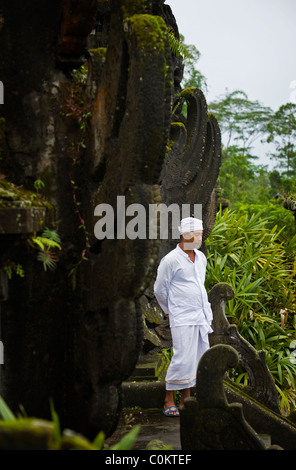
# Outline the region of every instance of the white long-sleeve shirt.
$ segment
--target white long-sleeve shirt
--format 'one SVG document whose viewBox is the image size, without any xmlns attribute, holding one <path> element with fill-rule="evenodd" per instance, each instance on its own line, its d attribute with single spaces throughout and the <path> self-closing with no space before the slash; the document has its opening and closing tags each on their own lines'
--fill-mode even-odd
<svg viewBox="0 0 296 470">
<path fill-rule="evenodd" d="M 171 327 L 188 325 L 202 325 L 205 334 L 212 332 L 211 326 L 213 315 L 204 284 L 206 269 L 206 256 L 200 251 L 195 249 L 195 260 L 193 263 L 187 254 L 178 246 L 166 255 L 161 261 L 158 268 L 156 280 L 154 286 L 154 293 L 157 300 L 165 314 L 169 314 L 170 324 Z"/>
</svg>

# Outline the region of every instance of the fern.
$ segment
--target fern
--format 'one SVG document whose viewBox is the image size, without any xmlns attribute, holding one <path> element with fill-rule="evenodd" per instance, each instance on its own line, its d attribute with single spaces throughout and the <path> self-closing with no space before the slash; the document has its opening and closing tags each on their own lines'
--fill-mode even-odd
<svg viewBox="0 0 296 470">
<path fill-rule="evenodd" d="M 182 55 L 184 59 L 189 58 L 186 46 L 183 44 L 176 38 L 172 29 L 168 29 L 167 32 L 168 39 L 171 50 L 173 54 L 178 58 L 181 54 Z"/>
<path fill-rule="evenodd" d="M 38 253 L 37 260 L 43 263 L 44 270 L 47 271 L 47 269 L 54 271 L 56 268 L 56 263 L 57 259 L 53 257 L 53 255 L 48 251 L 41 251 Z"/>
<path fill-rule="evenodd" d="M 52 249 L 56 248 L 60 250 L 61 250 L 61 245 L 55 241 L 47 238 L 43 236 L 33 237 L 32 240 L 33 242 L 38 245 L 41 250 Z"/>
<path fill-rule="evenodd" d="M 42 262 L 45 272 L 48 269 L 52 271 L 56 269 L 57 257 L 55 254 L 55 250 L 61 250 L 61 241 L 60 237 L 57 232 L 49 229 L 46 227 L 41 236 L 32 237 L 31 240 L 34 244 L 38 246 L 39 250 L 40 250 L 37 257 L 38 261 Z"/>
<path fill-rule="evenodd" d="M 45 228 L 43 232 L 42 236 L 56 242 L 60 244 L 61 242 L 60 236 L 59 235 L 56 231 Z"/>
</svg>

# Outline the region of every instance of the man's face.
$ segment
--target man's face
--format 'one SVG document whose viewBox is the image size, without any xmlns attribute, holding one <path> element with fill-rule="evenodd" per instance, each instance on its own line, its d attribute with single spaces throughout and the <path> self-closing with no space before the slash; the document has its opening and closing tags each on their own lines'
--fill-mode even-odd
<svg viewBox="0 0 296 470">
<path fill-rule="evenodd" d="M 184 249 L 187 250 L 199 249 L 202 243 L 202 239 L 203 231 L 195 231 L 191 232 L 187 232 L 183 234 L 184 244 Z"/>
</svg>

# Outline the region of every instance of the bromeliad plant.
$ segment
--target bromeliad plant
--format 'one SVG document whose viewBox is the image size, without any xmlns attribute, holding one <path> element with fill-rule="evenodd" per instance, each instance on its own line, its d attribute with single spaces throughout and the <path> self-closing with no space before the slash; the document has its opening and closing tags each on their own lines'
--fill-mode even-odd
<svg viewBox="0 0 296 470">
<path fill-rule="evenodd" d="M 296 239 L 291 239 L 287 250 L 283 235 L 284 228 L 279 229 L 276 225 L 271 226 L 270 221 L 263 210 L 251 213 L 244 211 L 236 212 L 226 209 L 223 213 L 222 209 L 218 212 L 215 225 L 206 243 L 208 263 L 206 284 L 208 289 L 220 282 L 226 282 L 232 286 L 236 297 L 227 303 L 225 311 L 230 322 L 236 324 L 239 332 L 246 339 L 258 350 L 265 349 L 267 354 L 267 364 L 274 379 L 279 393 L 281 408 L 284 413 L 289 413 L 296 405 L 296 366 L 290 359 L 289 345 L 296 337 L 296 300 L 293 257 L 296 253 Z M 246 381 L 246 375 L 242 373 L 236 379 L 241 382 Z"/>
</svg>

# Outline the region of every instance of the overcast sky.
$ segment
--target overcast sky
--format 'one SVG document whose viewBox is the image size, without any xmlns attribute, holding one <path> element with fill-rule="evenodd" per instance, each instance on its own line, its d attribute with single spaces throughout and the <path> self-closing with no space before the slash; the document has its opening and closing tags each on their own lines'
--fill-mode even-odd
<svg viewBox="0 0 296 470">
<path fill-rule="evenodd" d="M 257 100 L 276 111 L 281 105 L 295 99 L 291 96 L 293 89 L 289 87 L 294 85 L 294 97 L 296 90 L 296 0 L 166 0 L 166 4 L 170 5 L 177 21 L 180 33 L 184 35 L 186 44 L 194 44 L 201 53 L 201 58 L 198 63 L 199 70 L 206 76 L 209 89 L 206 98 L 209 103 L 228 88 L 230 92 L 240 88 L 246 92 L 250 100 Z"/>
<path fill-rule="evenodd" d="M 179 31 L 185 38 L 185 44 L 194 44 L 201 54 L 197 67 L 207 80 L 208 90 L 206 97 L 208 104 L 226 91 L 242 90 L 246 92 L 249 99 L 253 101 L 257 100 L 275 111 L 282 105 L 292 101 L 296 103 L 296 0 L 165 0 L 166 4 L 170 5 L 178 25 Z M 262 144 L 258 141 L 253 152 L 261 158 L 256 163 L 266 165 L 271 170 L 275 164 L 268 156 L 268 152 L 272 149 L 270 145 Z"/>
</svg>

